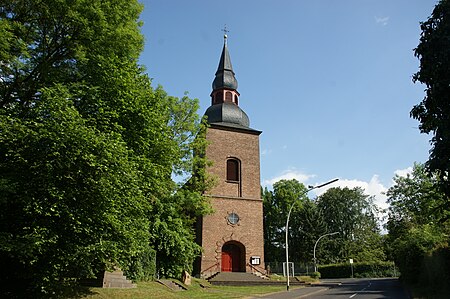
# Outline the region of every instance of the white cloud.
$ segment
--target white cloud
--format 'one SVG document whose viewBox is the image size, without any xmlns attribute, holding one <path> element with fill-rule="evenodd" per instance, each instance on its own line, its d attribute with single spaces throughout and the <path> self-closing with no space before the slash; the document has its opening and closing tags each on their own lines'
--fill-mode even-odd
<svg viewBox="0 0 450 299">
<path fill-rule="evenodd" d="M 394 174 L 399 176 L 402 177 L 406 177 L 407 175 L 412 173 L 413 169 L 412 165 L 411 167 L 405 168 L 407 169 L 402 169 L 394 171 Z"/>
<path fill-rule="evenodd" d="M 363 189 L 368 196 L 374 196 L 374 201 L 377 206 L 383 209 L 387 208 L 389 206 L 386 202 L 387 197 L 384 193 L 389 189 L 383 185 L 379 180 L 379 175 L 373 175 L 369 182 L 353 179 L 341 179 L 335 183 L 329 185 L 324 188 L 319 189 L 315 190 L 317 195 L 320 195 L 330 188 L 335 187 L 345 187 L 352 188 L 359 187 Z"/>
<path fill-rule="evenodd" d="M 315 177 L 315 175 L 313 175 L 307 174 L 293 168 L 294 169 L 289 169 L 284 171 L 279 175 L 270 179 L 267 179 L 263 181 L 262 185 L 265 186 L 269 187 L 273 186 L 274 183 L 279 181 L 282 180 L 288 180 L 295 179 L 304 184 L 311 178 Z"/>
<path fill-rule="evenodd" d="M 335 187 L 345 187 L 352 188 L 359 187 L 363 189 L 365 194 L 370 196 L 374 196 L 374 203 L 378 208 L 382 209 L 378 215 L 379 223 L 383 233 L 388 233 L 382 228 L 386 220 L 386 213 L 382 212 L 390 206 L 387 202 L 387 197 L 385 194 L 388 188 L 381 183 L 378 175 L 373 175 L 369 182 L 355 179 L 341 179 L 335 183 L 331 184 L 319 189 L 315 190 L 316 195 L 320 195 L 330 188 Z"/>
<path fill-rule="evenodd" d="M 384 210 L 389 207 L 386 194 L 385 194 L 390 186 L 386 186 L 380 181 L 379 177 L 376 173 L 369 181 L 365 181 L 356 179 L 350 179 L 340 178 L 338 181 L 319 189 L 312 190 L 310 197 L 319 196 L 331 188 L 336 187 L 345 188 L 343 187 L 353 188 L 358 187 L 362 188 L 367 195 L 374 196 L 374 202 L 380 209 Z M 317 176 L 305 173 L 294 168 L 283 171 L 280 175 L 273 178 L 264 180 L 262 185 L 271 188 L 275 182 L 284 179 L 288 180 L 291 179 L 296 179 L 307 186 L 308 184 L 319 185 L 324 183 L 326 181 L 310 183 L 310 179 Z M 407 174 L 412 172 L 413 167 L 408 167 L 408 168 L 396 170 L 394 174 L 401 176 L 406 176 Z M 381 218 L 386 217 L 386 213 L 381 212 L 378 216 L 381 221 L 381 226 L 387 220 Z M 382 229 L 383 234 L 387 232 Z M 392 180 L 391 185 L 394 183 Z"/>
<path fill-rule="evenodd" d="M 265 156 L 271 154 L 272 152 L 272 150 L 270 149 L 263 149 L 261 152 L 261 156 Z"/>
<path fill-rule="evenodd" d="M 382 26 L 386 26 L 388 24 L 389 18 L 390 17 L 379 17 L 375 16 L 375 21 L 377 24 L 381 24 Z"/>
<path fill-rule="evenodd" d="M 329 189 L 335 187 L 345 187 L 352 188 L 359 187 L 363 189 L 367 195 L 374 196 L 375 204 L 379 207 L 383 209 L 387 208 L 389 206 L 386 202 L 387 197 L 384 193 L 389 189 L 383 185 L 379 180 L 379 175 L 373 175 L 369 182 L 355 179 L 339 179 L 339 181 L 333 183 L 322 188 L 313 190 L 311 193 L 317 196 L 319 196 L 325 192 Z M 279 175 L 270 179 L 264 180 L 262 184 L 263 186 L 271 188 L 275 182 L 282 180 L 286 180 L 295 179 L 302 183 L 306 185 L 310 184 L 308 181 L 312 178 L 316 177 L 316 175 L 304 173 L 296 169 L 289 169 L 284 171 Z M 319 185 L 326 182 L 317 182 L 312 185 Z"/>
</svg>

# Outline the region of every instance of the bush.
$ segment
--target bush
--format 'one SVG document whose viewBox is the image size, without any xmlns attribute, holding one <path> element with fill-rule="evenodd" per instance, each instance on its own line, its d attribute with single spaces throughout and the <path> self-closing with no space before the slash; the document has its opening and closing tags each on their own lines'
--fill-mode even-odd
<svg viewBox="0 0 450 299">
<path fill-rule="evenodd" d="M 400 269 L 402 280 L 410 284 L 415 284 L 419 283 L 419 277 L 418 273 L 422 273 L 423 265 L 426 256 L 430 254 L 443 240 L 442 233 L 430 226 L 426 225 L 419 228 L 414 228 L 408 231 L 408 233 L 396 239 L 393 243 L 394 260 Z"/>
<path fill-rule="evenodd" d="M 310 274 L 310 277 L 314 279 L 320 279 L 321 277 L 321 273 L 319 272 L 314 272 Z"/>
<path fill-rule="evenodd" d="M 156 251 L 148 245 L 148 248 L 138 256 L 133 258 L 129 268 L 126 272 L 127 277 L 135 281 L 150 281 L 154 279 L 156 272 Z"/>
<path fill-rule="evenodd" d="M 353 277 L 392 277 L 396 276 L 395 270 L 395 266 L 393 262 L 380 262 L 373 263 L 353 263 Z M 341 263 L 339 264 L 332 264 L 319 266 L 320 273 L 322 278 L 346 278 L 351 277 L 352 272 L 351 269 L 351 265 L 348 263 Z"/>
<path fill-rule="evenodd" d="M 430 290 L 441 293 L 450 294 L 450 288 L 447 281 L 450 281 L 450 247 L 446 246 L 442 246 L 444 247 L 439 247 L 430 252 L 431 253 L 426 254 L 422 263 L 419 278 L 420 284 L 428 286 Z"/>
</svg>

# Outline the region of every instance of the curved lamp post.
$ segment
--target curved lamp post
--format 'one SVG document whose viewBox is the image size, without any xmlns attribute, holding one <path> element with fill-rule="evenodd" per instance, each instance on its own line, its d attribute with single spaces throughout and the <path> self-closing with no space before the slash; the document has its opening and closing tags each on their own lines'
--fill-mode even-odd
<svg viewBox="0 0 450 299">
<path fill-rule="evenodd" d="M 288 246 L 288 230 L 290 215 L 295 203 L 295 201 L 294 201 L 291 206 L 288 213 L 286 223 L 285 230 L 286 260 L 286 265 L 287 283 L 286 288 L 287 286 L 287 291 L 289 291 L 289 267 Z M 335 182 L 339 180 L 340 179 L 334 179 L 323 184 L 316 186 L 309 186 L 308 189 L 303 192 L 300 196 L 302 196 L 308 193 L 309 191 L 320 188 Z"/>
<path fill-rule="evenodd" d="M 334 235 L 340 233 L 338 232 L 334 232 L 332 233 L 328 233 L 323 235 L 318 238 L 314 246 L 313 254 L 314 266 L 314 272 L 317 272 L 316 253 L 315 255 L 316 251 L 316 247 L 319 241 L 324 237 Z"/>
</svg>

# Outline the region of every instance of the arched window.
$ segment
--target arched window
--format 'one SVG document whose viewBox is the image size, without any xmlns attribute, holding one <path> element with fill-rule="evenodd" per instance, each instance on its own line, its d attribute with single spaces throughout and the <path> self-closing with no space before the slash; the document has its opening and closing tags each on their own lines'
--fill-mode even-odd
<svg viewBox="0 0 450 299">
<path fill-rule="evenodd" d="M 239 165 L 239 161 L 236 159 L 228 159 L 227 162 L 227 179 L 228 181 L 232 181 L 239 182 L 240 180 Z"/>
<path fill-rule="evenodd" d="M 225 98 L 225 102 L 232 102 L 232 97 L 233 97 L 231 92 L 226 92 Z"/>
<path fill-rule="evenodd" d="M 216 93 L 215 93 L 213 97 L 214 99 L 214 104 L 218 104 L 223 103 L 223 94 L 222 92 L 218 92 Z"/>
</svg>

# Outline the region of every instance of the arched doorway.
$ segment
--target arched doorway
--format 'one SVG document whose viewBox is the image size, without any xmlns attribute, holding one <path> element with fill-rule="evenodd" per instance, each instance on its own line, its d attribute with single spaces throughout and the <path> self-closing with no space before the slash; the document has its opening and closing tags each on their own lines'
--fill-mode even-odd
<svg viewBox="0 0 450 299">
<path fill-rule="evenodd" d="M 245 272 L 245 247 L 241 243 L 233 241 L 225 243 L 222 247 L 221 272 Z"/>
</svg>

